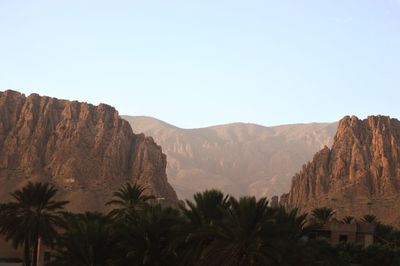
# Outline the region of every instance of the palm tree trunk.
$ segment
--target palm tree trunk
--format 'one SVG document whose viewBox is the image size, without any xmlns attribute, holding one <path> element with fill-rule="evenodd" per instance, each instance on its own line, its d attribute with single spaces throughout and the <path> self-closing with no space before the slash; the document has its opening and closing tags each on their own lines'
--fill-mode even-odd
<svg viewBox="0 0 400 266">
<path fill-rule="evenodd" d="M 30 238 L 29 238 L 25 240 L 24 247 L 24 265 L 27 266 L 31 266 L 31 262 L 30 260 L 31 256 L 30 251 Z"/>
<path fill-rule="evenodd" d="M 40 265 L 40 260 L 42 259 L 40 255 L 41 255 L 41 239 L 42 238 L 38 237 L 37 248 L 37 250 L 36 255 L 37 253 L 36 265 Z"/>
<path fill-rule="evenodd" d="M 39 237 L 35 237 L 34 242 L 34 247 L 32 259 L 32 266 L 37 266 L 38 255 L 39 241 Z"/>
</svg>

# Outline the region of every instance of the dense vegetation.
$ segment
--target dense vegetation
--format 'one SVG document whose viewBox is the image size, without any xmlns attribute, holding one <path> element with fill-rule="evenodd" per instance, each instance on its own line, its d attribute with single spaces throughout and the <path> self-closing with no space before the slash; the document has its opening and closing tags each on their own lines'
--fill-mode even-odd
<svg viewBox="0 0 400 266">
<path fill-rule="evenodd" d="M 0 204 L 0 232 L 16 246 L 23 246 L 25 265 L 36 266 L 38 246 L 42 243 L 53 248 L 53 260 L 47 265 L 66 266 L 108 266 L 143 265 L 155 266 L 180 265 L 230 265 L 234 266 L 253 265 L 311 266 L 316 265 L 338 266 L 353 265 L 400 265 L 400 232 L 392 227 L 381 224 L 373 214 L 364 216 L 362 221 L 376 224 L 376 244 L 366 248 L 353 244 L 343 243 L 337 246 L 332 246 L 322 240 L 307 240 L 308 234 L 320 225 L 332 220 L 334 216 L 333 210 L 326 208 L 315 209 L 310 215 L 300 214 L 297 210 L 287 211 L 282 208 L 270 208 L 266 198 L 244 197 L 238 199 L 228 196 L 217 190 L 211 190 L 195 194 L 193 202 L 186 200 L 186 206 L 176 209 L 160 205 L 154 197 L 145 195 L 145 188 L 136 184 L 126 184 L 113 194 L 113 198 L 107 204 L 112 206 L 113 210 L 107 214 L 90 212 L 79 214 L 62 212 L 67 202 L 55 201 L 56 189 L 48 184 L 30 183 L 25 187 L 11 194 L 14 199 L 11 203 Z M 352 223 L 356 219 L 350 216 L 342 218 L 341 223 Z"/>
</svg>

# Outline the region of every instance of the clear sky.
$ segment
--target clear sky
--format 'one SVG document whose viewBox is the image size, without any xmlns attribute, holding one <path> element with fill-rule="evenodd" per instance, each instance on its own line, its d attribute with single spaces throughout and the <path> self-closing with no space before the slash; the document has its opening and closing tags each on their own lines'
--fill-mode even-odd
<svg viewBox="0 0 400 266">
<path fill-rule="evenodd" d="M 336 121 L 348 113 L 364 117 L 370 114 L 387 114 L 400 119 L 400 0 L 241 0 L 164 0 L 94 1 L 56 0 L 40 1 L 0 0 L 0 88 L 18 90 L 25 93 L 35 92 L 55 97 L 80 100 L 96 104 L 102 102 L 115 106 L 121 114 L 153 116 L 181 127 L 197 127 L 239 121 L 270 125 L 317 121 Z"/>
</svg>

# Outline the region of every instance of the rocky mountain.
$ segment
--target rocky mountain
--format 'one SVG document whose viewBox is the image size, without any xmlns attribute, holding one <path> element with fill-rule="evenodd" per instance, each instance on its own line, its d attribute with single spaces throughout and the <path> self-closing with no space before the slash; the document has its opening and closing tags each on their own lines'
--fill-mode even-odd
<svg viewBox="0 0 400 266">
<path fill-rule="evenodd" d="M 319 150 L 325 145 L 331 144 L 338 123 L 320 124 L 302 124 L 271 127 L 264 127 L 259 125 L 239 123 L 195 129 L 182 129 L 150 117 L 135 117 L 123 116 L 123 118 L 130 122 L 135 133 L 142 133 L 151 136 L 161 145 L 168 158 L 167 172 L 169 180 L 180 198 L 191 198 L 194 193 L 209 188 L 217 188 L 236 196 L 247 194 L 270 197 L 274 195 L 278 195 L 289 190 L 291 178 L 295 172 Z"/>
<path fill-rule="evenodd" d="M 351 215 L 360 216 L 370 213 L 374 214 L 384 221 L 391 224 L 400 225 L 400 121 L 386 116 L 371 116 L 364 120 L 347 116 L 340 121 L 332 148 L 325 147 L 315 155 L 312 161 L 303 166 L 300 172 L 293 177 L 292 183 L 289 195 L 285 195 L 283 202 L 289 207 L 298 207 L 306 211 L 316 207 L 327 206 L 337 210 L 338 216 Z"/>
<path fill-rule="evenodd" d="M 117 111 L 113 107 L 103 104 L 96 106 L 75 101 L 60 100 L 35 94 L 28 96 L 12 91 L 0 92 L 0 202 L 9 199 L 9 193 L 29 181 L 46 181 L 55 185 L 60 191 L 61 198 L 70 200 L 69 209 L 73 211 L 94 210 L 104 209 L 104 203 L 110 199 L 111 192 L 127 181 L 136 181 L 148 187 L 148 193 L 152 193 L 169 203 L 173 204 L 177 202 L 177 195 L 167 181 L 166 172 L 166 157 L 159 146 L 152 139 L 141 134 L 134 134 L 128 122 L 120 118 Z"/>
</svg>

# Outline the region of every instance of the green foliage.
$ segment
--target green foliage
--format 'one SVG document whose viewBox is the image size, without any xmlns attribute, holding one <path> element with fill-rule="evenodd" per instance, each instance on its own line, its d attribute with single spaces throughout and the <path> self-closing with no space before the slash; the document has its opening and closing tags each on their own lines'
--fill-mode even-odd
<svg viewBox="0 0 400 266">
<path fill-rule="evenodd" d="M 352 216 L 347 216 L 345 217 L 340 221 L 344 224 L 353 224 L 351 223 L 355 222 L 355 218 Z"/>
<path fill-rule="evenodd" d="M 336 246 L 336 250 L 338 251 L 338 256 L 340 261 L 343 265 L 360 264 L 364 254 L 363 253 L 363 246 L 352 243 L 342 243 Z"/>
<path fill-rule="evenodd" d="M 335 214 L 335 212 L 333 209 L 325 207 L 321 207 L 323 208 L 317 208 L 312 211 L 312 216 L 315 220 L 316 223 L 320 224 L 324 224 L 331 221 Z"/>
<path fill-rule="evenodd" d="M 307 242 L 303 249 L 301 260 L 300 260 L 298 265 L 317 266 L 343 266 L 347 264 L 343 264 L 339 257 L 339 253 L 337 249 L 324 241 L 317 240 L 314 240 Z M 297 264 L 292 264 L 295 265 Z"/>
<path fill-rule="evenodd" d="M 295 265 L 304 260 L 303 257 L 305 245 L 305 239 L 310 232 L 316 228 L 313 224 L 307 224 L 307 214 L 299 214 L 298 210 L 295 209 L 288 211 L 283 208 L 274 209 L 274 222 L 272 230 L 274 231 L 276 235 L 274 241 L 276 249 L 279 250 L 279 265 Z"/>
<path fill-rule="evenodd" d="M 116 220 L 120 219 L 124 219 L 134 214 L 138 210 L 146 206 L 148 201 L 156 199 L 151 195 L 145 195 L 144 193 L 146 189 L 144 186 L 135 183 L 133 184 L 127 183 L 121 186 L 122 187 L 113 193 L 113 199 L 105 204 L 108 205 L 113 205 L 114 209 L 109 213 L 109 216 Z"/>
<path fill-rule="evenodd" d="M 230 207 L 221 223 L 216 226 L 211 226 L 208 231 L 212 237 L 212 241 L 203 250 L 201 258 L 200 265 L 268 265 L 276 262 L 273 241 L 277 234 L 272 230 L 273 218 L 273 213 L 268 207 L 268 201 L 264 198 L 257 200 L 253 197 L 243 197 L 238 200 L 230 197 Z"/>
<path fill-rule="evenodd" d="M 29 182 L 26 186 L 10 194 L 15 201 L 5 204 L 0 207 L 0 234 L 4 234 L 7 240 L 11 240 L 14 246 L 24 246 L 24 263 L 27 265 L 36 265 L 37 261 L 37 252 L 39 239 L 45 244 L 49 246 L 53 246 L 55 240 L 58 235 L 55 227 L 61 222 L 60 212 L 68 202 L 64 201 L 54 201 L 57 191 L 54 186 L 47 183 L 33 183 Z"/>
<path fill-rule="evenodd" d="M 192 223 L 198 225 L 217 223 L 221 221 L 226 211 L 230 206 L 229 196 L 224 194 L 220 191 L 214 189 L 212 190 L 207 190 L 202 193 L 196 193 L 194 196 L 194 203 L 187 200 L 186 203 L 189 209 L 183 208 L 183 212 Z"/>
<path fill-rule="evenodd" d="M 312 220 L 307 220 L 307 214 L 302 214 L 296 209 L 270 208 L 266 198 L 244 197 L 237 199 L 214 189 L 195 194 L 193 202 L 186 200 L 186 206 L 176 210 L 153 203 L 154 196 L 144 195 L 145 187 L 135 184 L 126 184 L 113 194 L 113 199 L 106 204 L 117 207 L 107 215 L 99 213 L 90 213 L 78 214 L 64 213 L 61 217 L 60 212 L 66 203 L 52 200 L 57 190 L 47 184 L 31 184 L 13 193 L 15 201 L 0 205 L 0 232 L 17 245 L 25 246 L 27 265 L 31 265 L 30 261 L 39 236 L 47 245 L 54 245 L 54 259 L 48 266 L 74 265 L 79 266 L 127 266 L 134 265 L 153 266 L 188 265 L 192 266 L 214 265 L 239 266 L 243 265 L 256 266 L 260 265 L 275 266 L 350 266 L 354 265 L 371 266 L 378 265 L 389 266 L 400 265 L 400 231 L 390 226 L 380 223 L 375 216 L 367 215 L 362 218 L 364 222 L 374 223 L 376 229 L 375 244 L 367 248 L 355 244 L 343 243 L 337 246 L 333 246 L 324 241 L 308 239 L 311 233 L 319 228 L 323 224 L 333 220 L 335 212 L 328 208 L 320 208 L 312 211 Z M 341 222 L 347 224 L 355 222 L 355 217 L 347 216 Z M 56 226 L 61 230 L 62 234 L 58 236 Z"/>
<path fill-rule="evenodd" d="M 375 224 L 379 223 L 379 221 L 377 217 L 374 215 L 368 214 L 364 216 L 363 215 L 362 221 L 366 223 L 370 223 Z"/>
<path fill-rule="evenodd" d="M 362 265 L 365 266 L 396 266 L 400 265 L 400 249 L 398 248 L 393 248 L 389 246 L 385 245 L 376 244 L 371 246 L 367 247 L 363 253 L 362 260 Z"/>
<path fill-rule="evenodd" d="M 65 233 L 59 237 L 55 250 L 54 261 L 48 265 L 61 266 L 67 266 L 71 265 L 80 266 L 90 266 L 94 265 L 99 266 L 104 266 L 113 265 L 111 263 L 117 242 L 117 239 L 113 231 L 113 225 L 108 217 L 99 213 L 87 213 L 83 214 L 64 214 L 64 221 L 62 226 Z"/>
<path fill-rule="evenodd" d="M 133 217 L 118 230 L 119 247 L 124 255 L 124 263 L 129 262 L 129 265 L 178 265 L 178 248 L 183 241 L 182 228 L 184 228 L 185 220 L 178 210 L 170 208 L 164 208 L 159 205 L 154 206 L 145 206 L 142 210 L 138 211 L 138 215 Z"/>
</svg>

